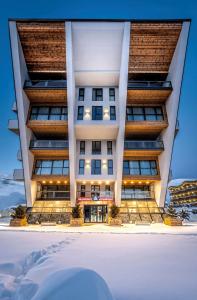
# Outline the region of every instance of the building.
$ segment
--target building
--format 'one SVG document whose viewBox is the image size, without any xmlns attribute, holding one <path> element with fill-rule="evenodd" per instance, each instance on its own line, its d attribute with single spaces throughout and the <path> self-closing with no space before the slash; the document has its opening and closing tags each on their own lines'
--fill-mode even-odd
<svg viewBox="0 0 197 300">
<path fill-rule="evenodd" d="M 85 222 L 106 222 L 109 206 L 114 203 L 119 206 L 123 222 L 134 222 L 140 220 L 148 222 L 162 222 L 162 215 L 166 195 L 173 144 L 177 128 L 177 116 L 190 22 L 189 20 L 155 21 L 124 21 L 30 20 L 10 20 L 9 25 L 16 97 L 14 108 L 18 116 L 18 120 L 9 120 L 9 128 L 20 136 L 21 154 L 23 169 L 14 171 L 14 178 L 20 180 L 24 178 L 27 204 L 31 211 L 29 222 L 52 220 L 65 223 L 69 221 L 71 207 L 79 203 L 83 210 Z"/>
<path fill-rule="evenodd" d="M 185 179 L 187 180 L 173 180 L 170 184 L 169 188 L 170 198 L 170 202 L 174 207 L 191 206 L 197 206 L 197 179 L 189 180 Z"/>
</svg>

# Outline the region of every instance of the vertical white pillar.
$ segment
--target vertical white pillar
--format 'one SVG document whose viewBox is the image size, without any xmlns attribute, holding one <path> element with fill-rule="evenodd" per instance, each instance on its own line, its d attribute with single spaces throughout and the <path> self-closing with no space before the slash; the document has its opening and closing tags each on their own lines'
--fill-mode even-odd
<svg viewBox="0 0 197 300">
<path fill-rule="evenodd" d="M 76 202 L 76 147 L 76 142 L 74 122 L 75 102 L 75 78 L 74 73 L 73 56 L 72 33 L 72 23 L 70 22 L 65 22 L 66 40 L 66 61 L 67 83 L 67 94 L 68 116 L 68 135 L 69 143 L 69 161 L 70 183 L 70 188 L 71 206 L 75 206 Z"/>
<path fill-rule="evenodd" d="M 186 51 L 190 22 L 183 22 L 182 28 L 177 44 L 172 60 L 169 70 L 167 80 L 170 80 L 172 83 L 173 90 L 166 103 L 166 108 L 168 119 L 169 124 L 166 130 L 163 132 L 162 137 L 164 144 L 164 150 L 159 157 L 159 165 L 160 169 L 161 181 L 155 184 L 156 198 L 158 205 L 162 207 L 164 206 L 167 189 L 169 173 L 174 142 L 176 125 L 181 87 L 182 78 Z"/>
<path fill-rule="evenodd" d="M 22 159 L 24 174 L 25 193 L 26 193 L 27 206 L 31 207 L 35 198 L 35 188 L 32 189 L 31 184 L 31 178 L 33 163 L 33 156 L 29 150 L 29 144 L 31 137 L 31 132 L 26 126 L 26 119 L 28 114 L 29 106 L 29 101 L 26 95 L 23 90 L 24 81 L 28 79 L 28 73 L 20 41 L 17 30 L 16 21 L 10 21 L 9 24 L 11 44 L 11 48 L 13 64 L 14 80 L 16 97 L 18 114 L 19 130 L 20 139 L 21 147 Z"/>
<path fill-rule="evenodd" d="M 115 184 L 115 202 L 117 206 L 120 206 L 121 202 L 121 192 L 122 180 L 123 164 L 124 146 L 125 124 L 126 109 L 127 97 L 128 74 L 129 53 L 130 37 L 130 22 L 125 22 L 124 25 L 124 30 L 122 46 L 121 63 L 120 69 L 119 84 L 119 97 L 118 101 L 119 109 L 119 129 L 117 138 L 116 143 L 116 166 L 117 174 Z"/>
</svg>

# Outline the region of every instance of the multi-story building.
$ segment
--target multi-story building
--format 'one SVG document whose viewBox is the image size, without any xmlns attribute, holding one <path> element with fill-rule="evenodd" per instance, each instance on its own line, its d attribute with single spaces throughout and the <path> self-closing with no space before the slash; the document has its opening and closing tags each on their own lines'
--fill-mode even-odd
<svg viewBox="0 0 197 300">
<path fill-rule="evenodd" d="M 197 180 L 193 179 L 195 180 L 177 180 L 172 180 L 168 189 L 169 189 L 170 197 L 170 202 L 174 207 L 193 206 L 197 206 Z"/>
<path fill-rule="evenodd" d="M 27 204 L 31 209 L 31 215 L 34 221 L 57 219 L 61 222 L 68 222 L 71 209 L 78 202 L 83 210 L 85 222 L 106 222 L 109 206 L 114 203 L 119 206 L 123 222 L 134 222 L 138 220 L 161 222 L 168 182 L 169 172 L 174 139 L 177 128 L 177 116 L 190 21 L 186 20 L 158 21 L 116 21 L 28 20 L 9 20 L 16 99 L 15 111 L 17 110 L 18 120 L 10 120 L 9 128 L 20 135 L 23 170 L 15 170 L 14 177 L 19 180 L 24 176 Z"/>
</svg>

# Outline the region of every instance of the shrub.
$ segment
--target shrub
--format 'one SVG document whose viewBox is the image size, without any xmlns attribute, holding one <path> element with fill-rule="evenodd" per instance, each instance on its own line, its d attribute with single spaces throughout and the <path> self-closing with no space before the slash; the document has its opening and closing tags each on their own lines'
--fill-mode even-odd
<svg viewBox="0 0 197 300">
<path fill-rule="evenodd" d="M 116 218 L 118 215 L 120 210 L 118 206 L 114 205 L 111 206 L 110 214 L 111 218 Z"/>
<path fill-rule="evenodd" d="M 26 216 L 26 212 L 27 208 L 21 205 L 17 206 L 19 207 L 12 208 L 13 212 L 11 214 L 12 219 L 24 219 Z"/>
<path fill-rule="evenodd" d="M 168 216 L 173 217 L 177 217 L 177 213 L 175 208 L 174 208 L 170 205 L 169 205 L 166 210 L 167 211 L 165 211 Z"/>
<path fill-rule="evenodd" d="M 76 205 L 76 206 L 72 208 L 72 217 L 75 218 L 80 218 L 81 216 L 81 209 L 79 204 Z"/>
<path fill-rule="evenodd" d="M 188 210 L 185 210 L 183 209 L 178 213 L 178 217 L 183 221 L 184 220 L 189 220 L 190 218 L 190 214 Z"/>
</svg>

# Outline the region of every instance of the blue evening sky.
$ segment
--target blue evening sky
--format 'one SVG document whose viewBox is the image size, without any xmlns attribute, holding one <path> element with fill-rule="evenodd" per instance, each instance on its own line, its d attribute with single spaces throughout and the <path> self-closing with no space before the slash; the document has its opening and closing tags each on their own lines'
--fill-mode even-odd
<svg viewBox="0 0 197 300">
<path fill-rule="evenodd" d="M 119 19 L 123 18 L 138 19 L 168 19 L 191 18 L 192 22 L 190 30 L 189 41 L 187 53 L 181 97 L 179 113 L 180 131 L 177 136 L 174 147 L 172 165 L 173 177 L 197 177 L 197 97 L 197 2 L 194 0 L 121 0 L 101 0 L 97 1 L 91 0 L 36 0 L 32 1 L 9 0 L 0 2 L 0 102 L 0 174 L 11 174 L 14 168 L 20 168 L 20 164 L 16 158 L 16 153 L 19 147 L 18 137 L 7 130 L 7 123 L 9 118 L 14 118 L 15 114 L 10 110 L 15 99 L 12 72 L 9 38 L 8 27 L 8 18 L 80 18 Z"/>
</svg>

